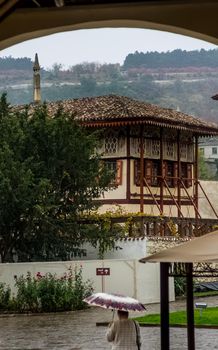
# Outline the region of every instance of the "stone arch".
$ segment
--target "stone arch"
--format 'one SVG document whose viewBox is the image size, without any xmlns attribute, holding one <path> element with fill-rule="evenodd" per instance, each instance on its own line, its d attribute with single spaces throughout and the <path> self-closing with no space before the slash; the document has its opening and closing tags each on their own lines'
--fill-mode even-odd
<svg viewBox="0 0 218 350">
<path fill-rule="evenodd" d="M 78 0 L 69 6 L 57 7 L 53 6 L 49 7 L 39 7 L 37 8 L 25 6 L 19 7 L 19 0 L 18 7 L 5 15 L 0 23 L 0 50 L 23 41 L 51 34 L 72 30 L 111 27 L 117 27 L 140 28 L 153 29 L 181 34 L 207 41 L 218 45 L 218 30 L 217 21 L 218 5 L 217 1 L 192 0 L 184 3 L 180 1 L 158 1 L 148 2 L 144 1 L 134 2 L 111 3 L 99 4 L 86 1 L 86 4 L 80 5 L 80 1 Z"/>
</svg>

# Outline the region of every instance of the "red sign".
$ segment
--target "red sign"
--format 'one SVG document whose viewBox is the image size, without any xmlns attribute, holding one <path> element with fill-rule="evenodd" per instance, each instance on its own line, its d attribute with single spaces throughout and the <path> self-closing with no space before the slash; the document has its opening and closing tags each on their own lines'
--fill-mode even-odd
<svg viewBox="0 0 218 350">
<path fill-rule="evenodd" d="M 110 268 L 96 268 L 96 275 L 100 276 L 98 275 L 103 276 L 108 275 L 109 277 L 110 273 Z"/>
</svg>

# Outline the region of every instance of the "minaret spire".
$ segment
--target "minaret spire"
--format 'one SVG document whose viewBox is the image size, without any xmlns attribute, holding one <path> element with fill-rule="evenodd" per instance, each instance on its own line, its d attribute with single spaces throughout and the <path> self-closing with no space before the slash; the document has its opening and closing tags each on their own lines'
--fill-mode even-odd
<svg viewBox="0 0 218 350">
<path fill-rule="evenodd" d="M 40 67 L 38 59 L 38 54 L 36 53 L 35 55 L 35 59 L 33 67 L 33 81 L 34 99 L 34 103 L 40 103 L 41 101 L 41 96 L 40 79 Z"/>
</svg>

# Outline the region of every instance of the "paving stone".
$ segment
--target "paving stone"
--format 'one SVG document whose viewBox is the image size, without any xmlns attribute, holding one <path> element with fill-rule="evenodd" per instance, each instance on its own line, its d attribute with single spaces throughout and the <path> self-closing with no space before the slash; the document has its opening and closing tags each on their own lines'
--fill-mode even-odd
<svg viewBox="0 0 218 350">
<path fill-rule="evenodd" d="M 5 317 L 0 317 L 0 350 L 96 350 L 106 350 L 111 348 L 110 344 L 105 340 L 106 327 L 96 327 L 96 322 L 111 321 L 113 312 L 99 308 L 90 308 L 90 309 L 76 312 L 29 316 L 20 315 L 13 317 L 9 316 Z M 196 329 L 196 350 L 218 350 L 218 330 L 204 329 Z M 142 350 L 160 350 L 160 329 L 152 327 L 141 328 L 143 344 Z M 171 350 L 187 350 L 186 333 L 186 329 L 182 328 L 174 328 L 170 330 L 171 344 Z M 184 309 L 185 301 L 180 301 L 170 304 L 170 309 L 175 310 Z M 208 306 L 218 306 L 218 297 L 203 299 L 197 300 L 207 302 Z M 159 312 L 159 304 L 151 304 L 147 306 L 148 313 Z"/>
</svg>

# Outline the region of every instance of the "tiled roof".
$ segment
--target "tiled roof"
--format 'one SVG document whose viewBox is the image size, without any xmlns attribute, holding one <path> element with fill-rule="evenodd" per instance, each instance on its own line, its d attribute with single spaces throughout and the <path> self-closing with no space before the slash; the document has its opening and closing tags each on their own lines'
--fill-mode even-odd
<svg viewBox="0 0 218 350">
<path fill-rule="evenodd" d="M 63 106 L 64 111 L 69 112 L 76 115 L 76 119 L 88 126 L 102 126 L 134 124 L 147 124 L 179 129 L 191 130 L 203 135 L 218 134 L 218 125 L 211 123 L 202 120 L 175 110 L 165 108 L 126 97 L 113 95 L 106 96 L 75 99 L 56 102 L 47 102 L 48 114 L 53 115 L 57 111 L 60 104 Z M 36 105 L 32 104 L 30 106 L 30 114 L 34 106 Z M 20 106 L 19 109 L 23 107 Z"/>
<path fill-rule="evenodd" d="M 218 137 L 212 137 L 208 138 L 205 138 L 199 139 L 199 147 L 204 146 L 209 146 L 213 147 L 214 146 L 218 146 Z"/>
</svg>

